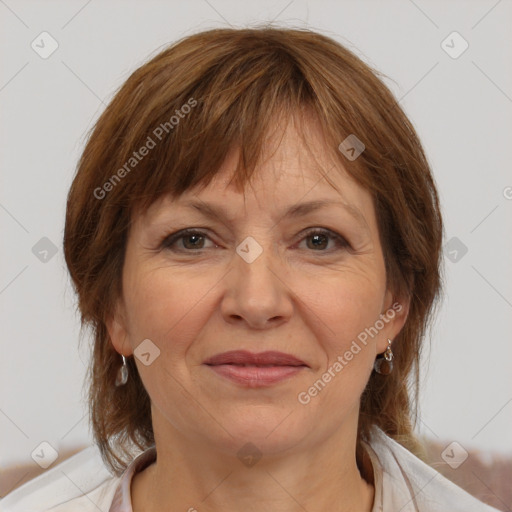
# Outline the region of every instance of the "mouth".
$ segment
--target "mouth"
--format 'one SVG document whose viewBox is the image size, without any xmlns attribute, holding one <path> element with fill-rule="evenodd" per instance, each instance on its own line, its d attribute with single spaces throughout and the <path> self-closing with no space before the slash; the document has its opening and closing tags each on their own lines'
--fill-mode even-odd
<svg viewBox="0 0 512 512">
<path fill-rule="evenodd" d="M 230 351 L 218 354 L 207 359 L 202 363 L 211 366 L 229 364 L 243 366 L 256 366 L 260 367 L 277 366 L 307 366 L 305 362 L 290 354 L 274 351 L 269 351 L 258 353 L 252 353 L 248 351 L 237 350 L 235 351 Z"/>
<path fill-rule="evenodd" d="M 280 352 L 270 351 L 254 354 L 247 351 L 231 351 L 215 355 L 205 360 L 203 364 L 211 368 L 216 374 L 237 384 L 242 386 L 251 388 L 271 386 L 292 377 L 309 367 L 305 362 L 291 355 Z"/>
</svg>

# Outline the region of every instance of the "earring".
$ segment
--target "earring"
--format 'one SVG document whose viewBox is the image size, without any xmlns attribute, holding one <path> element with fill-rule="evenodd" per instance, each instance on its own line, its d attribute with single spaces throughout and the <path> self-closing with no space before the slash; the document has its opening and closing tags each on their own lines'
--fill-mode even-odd
<svg viewBox="0 0 512 512">
<path fill-rule="evenodd" d="M 384 353 L 383 357 L 376 358 L 374 365 L 374 370 L 378 373 L 384 375 L 388 375 L 392 372 L 393 368 L 393 360 L 394 356 L 391 349 L 391 345 L 392 341 L 388 338 L 388 345 Z"/>
<path fill-rule="evenodd" d="M 123 365 L 119 368 L 116 379 L 115 384 L 117 386 L 125 385 L 128 379 L 128 370 L 125 357 L 126 356 L 122 355 Z"/>
</svg>

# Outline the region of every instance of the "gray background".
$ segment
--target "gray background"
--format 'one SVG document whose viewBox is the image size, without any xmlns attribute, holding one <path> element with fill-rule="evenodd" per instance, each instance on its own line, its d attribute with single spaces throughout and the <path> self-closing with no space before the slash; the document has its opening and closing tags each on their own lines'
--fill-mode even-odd
<svg viewBox="0 0 512 512">
<path fill-rule="evenodd" d="M 43 440 L 61 450 L 91 443 L 82 389 L 88 355 L 88 338 L 78 351 L 79 323 L 62 253 L 65 200 L 85 136 L 113 94 L 133 70 L 168 43 L 199 30 L 231 24 L 240 27 L 271 20 L 284 26 L 309 27 L 337 39 L 389 77 L 386 81 L 419 132 L 436 177 L 443 206 L 447 242 L 454 237 L 446 251 L 446 297 L 432 332 L 430 362 L 424 369 L 420 431 L 447 444 L 455 440 L 463 446 L 512 453 L 512 321 L 512 272 L 511 268 L 512 198 L 511 148 L 512 134 L 512 1 L 413 1 L 260 1 L 253 3 L 223 0 L 176 2 L 125 1 L 0 1 L 0 47 L 2 62 L 0 81 L 1 143 L 0 223 L 1 227 L 0 304 L 2 335 L 0 339 L 0 470 L 18 461 L 32 462 L 31 453 Z M 40 57 L 30 46 L 43 30 L 49 32 L 60 46 L 47 60 Z M 457 58 L 449 57 L 440 44 L 455 30 L 469 43 L 469 48 Z M 46 237 L 56 246 L 56 254 L 40 252 L 48 249 Z M 457 52 L 461 41 L 448 42 Z"/>
</svg>

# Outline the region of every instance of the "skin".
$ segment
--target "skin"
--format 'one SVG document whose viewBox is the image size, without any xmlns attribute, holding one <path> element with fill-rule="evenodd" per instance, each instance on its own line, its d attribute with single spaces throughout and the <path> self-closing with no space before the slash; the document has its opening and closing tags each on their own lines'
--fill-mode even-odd
<svg viewBox="0 0 512 512">
<path fill-rule="evenodd" d="M 175 202 L 164 197 L 134 219 L 129 236 L 123 273 L 123 295 L 116 312 L 107 324 L 113 345 L 120 354 L 130 356 L 142 340 L 149 339 L 160 349 L 160 355 L 147 367 L 136 357 L 137 367 L 152 404 L 152 418 L 158 460 L 133 478 L 131 494 L 134 512 L 165 510 L 232 511 L 293 511 L 302 510 L 371 511 L 375 492 L 369 475 L 366 482 L 356 466 L 355 449 L 360 397 L 370 376 L 376 355 L 385 351 L 388 337 L 393 341 L 406 320 L 409 305 L 387 291 L 385 268 L 372 198 L 329 155 L 316 124 L 307 125 L 308 152 L 293 123 L 288 123 L 281 138 L 258 167 L 253 186 L 241 192 L 228 184 L 236 163 L 237 151 L 231 152 L 213 181 L 206 189 L 188 191 Z M 202 362 L 212 355 L 239 348 L 255 352 L 275 350 L 293 354 L 309 366 L 293 377 L 267 388 L 244 388 L 217 375 Z M 298 393 L 308 390 L 366 328 L 372 325 L 398 301 L 403 307 L 325 387 L 306 406 L 298 401 Z M 299 218 L 283 217 L 286 207 L 317 199 L 329 199 L 354 205 L 365 219 L 360 224 L 340 206 L 328 206 Z M 191 198 L 221 206 L 227 217 L 221 221 L 181 206 Z M 264 252 L 249 264 L 235 250 L 248 235 L 255 239 Z M 173 251 L 160 245 L 165 236 L 186 228 L 196 228 L 206 233 L 204 238 L 183 237 L 175 242 Z M 247 467 L 236 454 L 249 441 L 264 455 L 254 466 Z M 351 247 L 338 246 L 335 238 L 304 236 L 307 228 L 325 228 L 343 236 Z M 320 170 L 335 184 L 335 188 L 321 177 Z"/>
</svg>

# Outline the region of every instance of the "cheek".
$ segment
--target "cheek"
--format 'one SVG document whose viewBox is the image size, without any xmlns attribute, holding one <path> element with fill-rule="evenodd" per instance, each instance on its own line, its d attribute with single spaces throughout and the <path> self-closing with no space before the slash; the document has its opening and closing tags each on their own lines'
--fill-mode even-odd
<svg viewBox="0 0 512 512">
<path fill-rule="evenodd" d="M 309 280 L 301 280 L 301 292 L 296 287 L 297 295 L 320 321 L 320 324 L 327 335 L 317 337 L 328 341 L 326 348 L 330 353 L 334 350 L 338 352 L 346 350 L 344 346 L 350 345 L 351 340 L 366 328 L 374 324 L 379 317 L 385 292 L 385 283 L 383 277 L 374 273 L 345 272 L 335 275 L 331 274 L 325 278 L 319 277 L 313 282 Z"/>
<path fill-rule="evenodd" d="M 311 319 L 315 319 L 316 328 L 309 326 L 315 332 L 315 338 L 320 345 L 323 356 L 308 389 L 301 390 L 315 397 L 315 407 L 326 407 L 334 411 L 340 421 L 343 414 L 355 405 L 355 401 L 361 395 L 371 374 L 376 352 L 375 345 L 377 339 L 368 335 L 366 329 L 374 325 L 380 316 L 382 303 L 385 291 L 385 282 L 382 275 L 368 272 L 347 272 L 337 274 L 336 279 L 332 274 L 324 279 L 318 279 L 314 287 L 310 282 L 302 281 L 304 302 L 311 309 L 308 314 Z"/>
<path fill-rule="evenodd" d="M 206 321 L 205 317 L 206 313 L 203 301 L 208 298 L 203 296 L 214 285 L 205 286 L 205 280 L 197 276 L 185 276 L 174 270 L 166 268 L 139 269 L 138 274 L 131 274 L 126 281 L 125 296 L 126 304 L 129 315 L 129 339 L 134 352 L 142 340 L 149 339 L 157 346 L 160 353 L 148 367 L 136 360 L 139 374 L 152 402 L 163 413 L 170 410 L 176 411 L 167 418 L 172 424 L 183 411 L 190 407 L 190 395 L 183 390 L 189 388 L 191 375 L 187 366 L 190 351 L 194 346 L 194 341 L 200 336 L 200 332 Z"/>
<path fill-rule="evenodd" d="M 321 319 L 315 338 L 321 346 L 322 357 L 320 366 L 315 369 L 314 375 L 306 385 L 300 389 L 302 403 L 306 400 L 310 400 L 311 407 L 304 411 L 309 414 L 314 415 L 326 410 L 330 411 L 332 421 L 337 424 L 341 423 L 349 411 L 358 405 L 359 399 L 370 377 L 376 353 L 375 344 L 377 339 L 367 335 L 365 330 L 374 324 L 379 319 L 382 295 L 380 291 L 371 286 L 365 287 L 344 281 L 324 295 L 323 306 L 319 300 L 314 314 Z"/>
<path fill-rule="evenodd" d="M 125 296 L 126 305 L 129 313 L 128 323 L 131 342 L 134 347 L 144 339 L 149 338 L 163 351 L 170 357 L 177 354 L 182 354 L 193 341 L 201 327 L 200 316 L 205 312 L 201 305 L 203 297 L 215 284 L 211 277 L 192 274 L 164 268 L 142 268 L 136 273 L 127 273 Z"/>
</svg>

